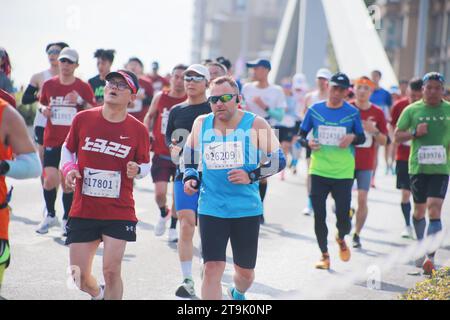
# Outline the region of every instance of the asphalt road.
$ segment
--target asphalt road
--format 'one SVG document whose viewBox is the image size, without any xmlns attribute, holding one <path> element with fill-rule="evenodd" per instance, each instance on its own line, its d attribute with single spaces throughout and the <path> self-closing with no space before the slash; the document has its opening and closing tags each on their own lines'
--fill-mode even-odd
<svg viewBox="0 0 450 320">
<path fill-rule="evenodd" d="M 300 161 L 298 175 L 287 174 L 284 182 L 277 175 L 269 180 L 269 187 L 265 205 L 266 224 L 261 228 L 255 283 L 247 294 L 248 299 L 395 299 L 418 281 L 424 279 L 423 275 L 409 275 L 417 270 L 411 261 L 423 248 L 414 241 L 400 238 L 404 223 L 399 203 L 401 194 L 395 189 L 395 176 L 384 174 L 384 168 L 380 168 L 376 182 L 377 188 L 370 191 L 369 198 L 369 216 L 361 237 L 363 248 L 359 250 L 352 250 L 352 260 L 346 264 L 339 260 L 337 246 L 334 240 L 335 215 L 328 210 L 329 240 L 332 267 L 330 271 L 315 270 L 314 265 L 320 256 L 313 228 L 313 217 L 305 216 L 301 213 L 306 203 L 306 194 L 304 182 L 304 161 Z M 34 232 L 41 219 L 44 205 L 39 179 L 24 181 L 7 180 L 15 186 L 12 204 L 13 209 L 10 227 L 10 241 L 12 249 L 12 263 L 6 273 L 1 295 L 7 299 L 89 299 L 88 295 L 76 290 L 69 280 L 68 265 L 68 250 L 61 237 L 59 228 L 54 228 L 46 235 L 40 235 Z M 135 194 L 137 213 L 139 220 L 137 242 L 128 244 L 122 268 L 124 283 L 124 299 L 176 299 L 174 293 L 181 280 L 181 271 L 179 267 L 176 244 L 168 244 L 167 233 L 161 237 L 155 237 L 153 232 L 159 211 L 154 201 L 153 187 L 150 176 L 136 183 Z M 443 233 L 440 242 L 441 247 L 436 256 L 437 266 L 450 265 L 450 233 L 448 227 Z M 200 294 L 200 262 L 198 252 L 199 238 L 197 233 L 194 240 L 195 252 L 193 267 L 196 290 Z M 227 250 L 228 263 L 223 279 L 224 297 L 228 286 L 232 281 L 233 270 L 231 250 Z M 101 246 L 94 261 L 94 275 L 102 282 L 101 264 L 102 260 Z M 448 196 L 444 206 L 443 228 L 450 225 L 450 201 Z M 59 193 L 57 203 L 57 217 L 62 218 L 62 201 Z"/>
</svg>

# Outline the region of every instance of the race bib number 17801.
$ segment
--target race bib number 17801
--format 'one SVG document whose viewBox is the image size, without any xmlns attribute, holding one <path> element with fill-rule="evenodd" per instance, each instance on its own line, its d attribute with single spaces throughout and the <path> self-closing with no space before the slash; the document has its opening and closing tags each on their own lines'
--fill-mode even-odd
<svg viewBox="0 0 450 320">
<path fill-rule="evenodd" d="M 99 170 L 85 167 L 84 170 L 82 193 L 84 195 L 95 197 L 113 198 L 117 199 L 120 195 L 121 178 L 121 174 L 119 171 L 115 171 Z"/>
</svg>

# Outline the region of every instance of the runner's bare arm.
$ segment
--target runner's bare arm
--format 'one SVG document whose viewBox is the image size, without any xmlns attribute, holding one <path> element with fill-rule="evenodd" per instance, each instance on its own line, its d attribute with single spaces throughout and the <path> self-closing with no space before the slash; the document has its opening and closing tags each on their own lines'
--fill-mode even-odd
<svg viewBox="0 0 450 320">
<path fill-rule="evenodd" d="M 157 93 L 152 101 L 151 105 L 148 111 L 145 116 L 144 120 L 144 124 L 147 128 L 150 132 L 151 131 L 153 127 L 156 114 L 157 114 L 158 106 L 162 93 L 163 92 L 158 92 L 160 93 Z"/>
<path fill-rule="evenodd" d="M 408 141 L 413 139 L 414 138 L 413 134 L 409 131 L 407 131 L 399 130 L 397 127 L 394 134 L 394 142 L 400 144 Z"/>
</svg>

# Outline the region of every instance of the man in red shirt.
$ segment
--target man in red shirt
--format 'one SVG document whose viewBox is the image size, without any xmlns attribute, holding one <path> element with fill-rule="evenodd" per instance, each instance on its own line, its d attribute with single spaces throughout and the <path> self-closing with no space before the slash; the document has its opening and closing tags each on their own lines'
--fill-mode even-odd
<svg viewBox="0 0 450 320">
<path fill-rule="evenodd" d="M 155 60 L 152 64 L 152 71 L 148 76 L 152 82 L 153 87 L 155 94 L 159 92 L 164 90 L 168 90 L 170 86 L 170 84 L 169 80 L 163 77 L 158 73 L 159 71 L 159 63 Z"/>
<path fill-rule="evenodd" d="M 46 203 L 47 213 L 43 220 L 36 231 L 41 234 L 47 233 L 50 227 L 54 226 L 57 222 L 55 207 L 55 203 L 57 194 L 57 188 L 62 181 L 63 191 L 63 198 L 64 214 L 62 226 L 63 230 L 63 235 L 65 235 L 65 227 L 72 202 L 73 194 L 65 188 L 58 169 L 60 161 L 61 152 L 61 148 L 70 129 L 73 119 L 78 112 L 96 105 L 93 92 L 89 84 L 75 77 L 74 73 L 78 65 L 78 54 L 76 50 L 66 47 L 61 52 L 59 56 L 59 75 L 45 82 L 39 99 L 41 106 L 39 110 L 49 120 L 45 128 L 44 135 L 44 182 L 43 186 L 44 190 L 44 198 Z"/>
<path fill-rule="evenodd" d="M 172 162 L 170 152 L 165 142 L 165 136 L 169 114 L 172 107 L 186 101 L 187 98 L 184 86 L 184 78 L 183 73 L 188 67 L 184 65 L 178 65 L 173 68 L 171 75 L 170 91 L 163 91 L 156 94 L 152 102 L 152 104 L 145 118 L 144 123 L 151 131 L 153 156 L 152 161 L 151 173 L 153 182 L 155 186 L 155 200 L 160 210 L 160 218 L 154 230 L 156 236 L 161 236 L 165 233 L 166 225 L 170 212 L 172 213 L 171 224 L 169 230 L 169 242 L 174 242 L 178 240 L 176 228 L 177 219 L 173 203 L 171 212 L 167 207 L 167 191 L 168 183 L 174 179 L 176 171 L 176 165 Z"/>
<path fill-rule="evenodd" d="M 411 193 L 409 170 L 408 160 L 409 160 L 411 140 L 410 141 L 397 145 L 396 154 L 396 172 L 397 178 L 396 187 L 401 190 L 402 195 L 401 198 L 401 207 L 406 226 L 401 235 L 404 238 L 414 239 L 414 233 L 411 224 L 411 205 L 410 201 Z M 422 93 L 423 81 L 419 78 L 414 78 L 409 81 L 407 92 L 407 97 L 400 100 L 393 106 L 391 116 L 392 120 L 391 123 L 394 128 L 396 128 L 398 120 L 402 112 L 406 107 L 422 98 Z"/>
<path fill-rule="evenodd" d="M 128 107 L 128 113 L 136 118 L 140 121 L 143 122 L 146 114 L 151 104 L 153 98 L 154 92 L 153 86 L 151 80 L 144 75 L 144 67 L 142 61 L 135 57 L 131 57 L 125 67 L 126 70 L 131 72 L 135 74 L 138 78 L 139 84 L 139 90 L 136 98 Z"/>
<path fill-rule="evenodd" d="M 361 248 L 360 238 L 360 234 L 367 218 L 368 212 L 367 202 L 371 179 L 375 166 L 376 149 L 376 144 L 384 146 L 387 142 L 387 136 L 388 132 L 385 117 L 383 111 L 369 101 L 371 95 L 376 85 L 367 77 L 361 77 L 354 82 L 355 100 L 353 104 L 359 109 L 366 138 L 365 144 L 355 146 L 355 178 L 357 182 L 358 192 L 358 207 L 356 211 L 356 221 L 355 232 L 353 238 L 353 248 Z"/>
<path fill-rule="evenodd" d="M 62 150 L 62 169 L 67 187 L 75 191 L 74 199 L 67 228 L 68 232 L 66 242 L 70 247 L 70 264 L 77 284 L 81 290 L 90 294 L 94 300 L 107 299 L 121 299 L 123 295 L 123 284 L 121 278 L 121 265 L 127 242 L 136 241 L 136 218 L 133 195 L 133 178 L 144 178 L 150 172 L 149 138 L 145 126 L 127 112 L 127 105 L 136 99 L 139 86 L 137 77 L 131 72 L 120 70 L 107 74 L 103 106 L 80 113 L 75 118 Z M 105 286 L 99 286 L 91 273 L 93 259 L 99 244 L 104 241 L 103 262 L 103 271 Z"/>
</svg>

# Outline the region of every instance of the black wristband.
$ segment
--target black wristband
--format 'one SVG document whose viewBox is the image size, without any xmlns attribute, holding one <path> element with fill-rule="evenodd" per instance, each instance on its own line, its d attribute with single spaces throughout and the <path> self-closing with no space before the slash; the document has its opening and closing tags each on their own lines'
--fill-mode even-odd
<svg viewBox="0 0 450 320">
<path fill-rule="evenodd" d="M 141 169 L 139 165 L 138 168 L 138 173 L 136 174 L 140 175 L 141 171 Z"/>
<path fill-rule="evenodd" d="M 6 174 L 10 169 L 9 163 L 6 161 L 2 160 L 0 163 L 0 175 L 2 175 L 2 176 Z"/>
</svg>

